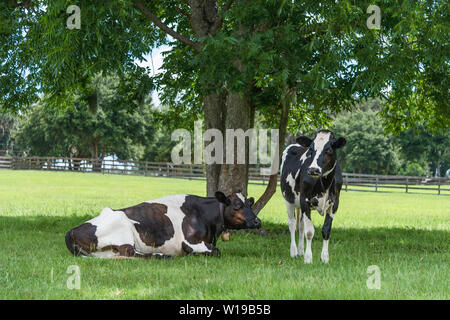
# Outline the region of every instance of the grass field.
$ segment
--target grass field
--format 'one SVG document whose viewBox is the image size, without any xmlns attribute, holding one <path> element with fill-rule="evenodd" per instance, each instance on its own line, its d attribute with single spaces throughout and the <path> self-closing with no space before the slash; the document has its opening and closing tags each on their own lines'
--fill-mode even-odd
<svg viewBox="0 0 450 320">
<path fill-rule="evenodd" d="M 320 262 L 322 217 L 312 212 L 316 232 L 313 243 L 313 264 L 305 265 L 302 259 L 291 259 L 289 255 L 289 238 L 285 206 L 279 190 L 259 216 L 269 234 L 265 236 L 241 231 L 233 234 L 230 242 L 217 242 L 222 254 L 221 258 L 199 256 L 179 257 L 168 260 L 112 260 L 72 257 L 65 246 L 64 235 L 71 228 L 99 214 L 103 207 L 123 207 L 171 194 L 186 193 L 204 195 L 205 182 L 160 178 L 56 172 L 16 171 L 0 171 L 0 299 L 450 299 L 449 245 L 450 241 L 450 197 L 426 194 L 342 192 L 340 208 L 335 218 L 330 241 L 330 263 L 326 265 Z M 378 266 L 381 273 L 381 286 L 379 290 L 368 289 L 366 282 L 371 274 L 366 271 L 371 264 Z M 81 272 L 80 289 L 67 289 L 66 281 L 71 275 L 66 272 L 70 265 L 78 265 Z M 256 198 L 263 192 L 264 186 L 250 185 L 250 195 Z"/>
</svg>

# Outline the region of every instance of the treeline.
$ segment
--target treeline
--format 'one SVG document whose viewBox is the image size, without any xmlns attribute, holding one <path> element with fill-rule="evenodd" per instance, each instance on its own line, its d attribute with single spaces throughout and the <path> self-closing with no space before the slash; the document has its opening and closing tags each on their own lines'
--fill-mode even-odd
<svg viewBox="0 0 450 320">
<path fill-rule="evenodd" d="M 124 90 L 120 87 L 118 79 L 114 77 L 97 77 L 95 83 L 95 101 L 93 105 L 91 96 L 79 95 L 74 97 L 72 106 L 65 109 L 52 107 L 40 102 L 21 115 L 12 115 L 0 114 L 0 150 L 4 154 L 20 156 L 46 156 L 76 158 L 89 158 L 99 160 L 94 162 L 99 170 L 103 159 L 107 156 L 113 156 L 120 160 L 170 161 L 170 153 L 174 144 L 170 138 L 170 132 L 161 125 L 156 117 L 158 113 L 152 104 L 150 95 L 139 101 L 129 98 Z M 74 161 L 74 171 L 80 166 Z"/>
<path fill-rule="evenodd" d="M 386 132 L 381 118 L 378 113 L 381 109 L 381 100 L 372 100 L 358 106 L 355 110 L 338 114 L 334 119 L 333 128 L 337 136 L 344 136 L 347 140 L 347 146 L 340 151 L 339 158 L 344 172 L 355 173 L 382 174 L 420 176 L 444 176 L 450 165 L 450 134 L 448 130 L 443 133 L 431 132 L 423 125 L 418 125 L 418 130 L 408 129 L 403 131 L 397 135 Z"/>
</svg>

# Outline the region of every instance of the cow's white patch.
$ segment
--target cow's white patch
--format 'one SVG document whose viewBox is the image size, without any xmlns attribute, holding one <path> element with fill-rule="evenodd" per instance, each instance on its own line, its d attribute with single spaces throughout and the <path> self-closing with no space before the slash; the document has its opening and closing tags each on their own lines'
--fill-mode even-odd
<svg viewBox="0 0 450 320">
<path fill-rule="evenodd" d="M 123 212 L 119 211 L 114 211 L 108 207 L 102 210 L 100 215 L 88 221 L 86 221 L 97 227 L 96 229 L 95 235 L 98 241 L 97 246 L 98 249 L 113 245 L 118 246 L 134 243 L 134 236 L 133 232 L 134 228 L 133 221 L 129 220 Z"/>
<path fill-rule="evenodd" d="M 120 255 L 119 252 L 114 252 L 111 250 L 107 250 L 105 251 L 99 251 L 90 253 L 91 256 L 99 258 L 112 258 L 117 257 Z"/>
<path fill-rule="evenodd" d="M 245 197 L 241 194 L 243 193 L 236 193 L 236 195 L 244 204 L 245 202 Z"/>
<path fill-rule="evenodd" d="M 300 198 L 300 193 L 295 191 L 295 184 L 296 186 L 295 179 L 290 172 L 286 178 L 286 182 L 291 188 L 292 193 L 294 196 L 294 203 L 297 207 L 299 206 Z"/>
<path fill-rule="evenodd" d="M 320 169 L 317 163 L 318 158 L 322 153 L 325 146 L 328 141 L 330 140 L 331 134 L 330 132 L 319 132 L 316 137 L 314 141 L 315 156 L 310 166 L 312 168 L 316 168 Z"/>
<path fill-rule="evenodd" d="M 306 235 L 306 249 L 304 255 L 304 262 L 310 264 L 308 263 L 312 263 L 312 255 L 311 244 L 314 234 L 314 227 L 312 222 L 305 214 L 303 218 L 304 222 L 304 231 Z"/>
<path fill-rule="evenodd" d="M 285 199 L 285 203 L 288 213 L 288 224 L 291 238 L 290 251 L 290 255 L 292 258 L 296 257 L 298 253 L 297 248 L 297 246 L 295 240 L 296 225 L 295 212 L 295 206 L 286 200 Z"/>
<path fill-rule="evenodd" d="M 323 240 L 323 244 L 321 256 L 321 261 L 325 263 L 327 263 L 329 262 L 328 245 L 328 240 Z"/>
<path fill-rule="evenodd" d="M 304 225 L 301 211 L 298 207 L 297 210 L 297 222 L 299 233 L 298 238 L 298 242 L 297 255 L 301 256 L 304 255 Z"/>
<path fill-rule="evenodd" d="M 208 249 L 205 243 L 205 242 L 201 241 L 203 242 L 196 244 L 192 244 L 185 240 L 183 241 L 191 248 L 192 248 L 194 253 L 209 253 L 213 251 L 209 249 Z"/>
<path fill-rule="evenodd" d="M 300 166 L 303 164 L 308 157 L 307 154 L 307 152 L 308 154 L 307 149 L 302 155 L 300 159 Z"/>
<path fill-rule="evenodd" d="M 329 194 L 329 190 L 331 189 L 327 189 L 325 193 L 322 193 L 322 197 L 317 198 L 318 200 L 318 206 L 313 208 L 321 215 L 324 216 L 325 213 L 329 212 L 333 204 L 330 199 Z"/>
</svg>

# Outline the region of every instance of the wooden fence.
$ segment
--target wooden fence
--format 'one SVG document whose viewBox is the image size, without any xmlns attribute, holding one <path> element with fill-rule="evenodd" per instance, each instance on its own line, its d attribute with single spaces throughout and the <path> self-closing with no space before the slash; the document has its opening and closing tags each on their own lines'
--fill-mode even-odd
<svg viewBox="0 0 450 320">
<path fill-rule="evenodd" d="M 95 172 L 109 174 L 171 177 L 187 179 L 205 179 L 205 166 L 196 164 L 190 165 L 185 164 L 179 165 L 163 162 L 105 160 L 78 158 L 34 157 L 0 157 L 0 169 L 31 170 L 47 170 L 89 172 Z M 408 176 L 375 175 L 363 174 L 343 173 L 344 185 L 342 190 L 349 191 L 364 191 L 387 192 L 397 191 L 409 193 L 421 192 L 450 195 L 450 178 L 431 178 Z M 267 175 L 262 175 L 258 167 L 251 166 L 249 170 L 249 181 L 253 184 L 266 184 L 269 178 Z"/>
</svg>

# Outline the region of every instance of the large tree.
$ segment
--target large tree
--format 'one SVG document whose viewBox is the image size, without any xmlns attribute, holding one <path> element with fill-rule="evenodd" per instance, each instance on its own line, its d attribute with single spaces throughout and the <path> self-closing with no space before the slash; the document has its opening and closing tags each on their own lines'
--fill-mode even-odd
<svg viewBox="0 0 450 320">
<path fill-rule="evenodd" d="M 351 108 L 356 101 L 368 97 L 383 96 L 388 103 L 382 110 L 388 129 L 399 130 L 410 127 L 426 115 L 430 127 L 449 128 L 448 87 L 448 5 L 446 1 L 385 1 L 379 4 L 382 11 L 381 30 L 369 29 L 366 24 L 369 1 L 215 0 L 127 0 L 100 2 L 78 1 L 82 14 L 81 29 L 68 30 L 65 26 L 68 15 L 66 9 L 70 0 L 37 1 L 11 1 L 0 4 L 1 32 L 0 96 L 3 108 L 17 109 L 32 102 L 41 90 L 55 103 L 65 103 L 66 97 L 81 90 L 90 98 L 96 94 L 85 89 L 93 75 L 99 72 L 132 73 L 144 84 L 150 83 L 144 71 L 134 63 L 157 45 L 168 44 L 172 46 L 164 61 L 165 74 L 155 80 L 164 93 L 162 99 L 172 107 L 168 114 L 184 120 L 204 116 L 205 129 L 247 129 L 253 126 L 256 109 L 266 114 L 270 126 L 280 128 L 280 142 L 284 140 L 290 112 L 306 125 L 321 125 L 330 117 L 330 113 Z M 238 188 L 247 191 L 248 165 L 232 164 L 207 165 L 207 193 Z M 275 189 L 276 175 L 273 175 L 263 201 L 256 204 L 259 211 Z"/>
</svg>

